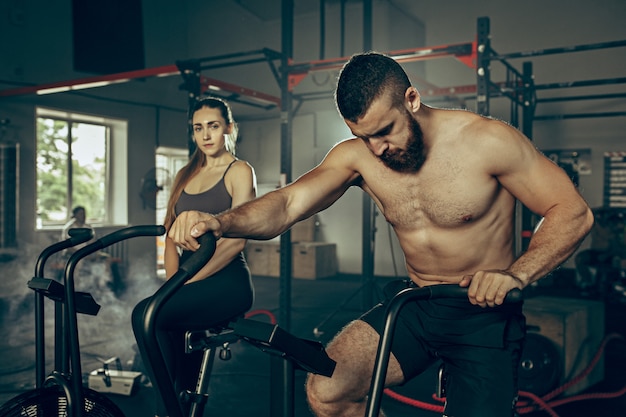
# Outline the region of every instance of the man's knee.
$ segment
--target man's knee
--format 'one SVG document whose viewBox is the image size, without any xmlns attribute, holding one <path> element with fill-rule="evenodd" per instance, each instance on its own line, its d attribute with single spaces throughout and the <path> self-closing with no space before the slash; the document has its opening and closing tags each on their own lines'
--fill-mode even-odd
<svg viewBox="0 0 626 417">
<path fill-rule="evenodd" d="M 307 398 L 312 407 L 321 406 L 335 402 L 339 399 L 337 394 L 338 390 L 333 388 L 332 379 L 327 377 L 313 374 L 309 374 L 305 386 Z"/>
<path fill-rule="evenodd" d="M 314 415 L 318 417 L 330 417 L 361 416 L 364 414 L 365 396 L 355 392 L 353 388 L 340 383 L 334 377 L 330 378 L 318 375 L 310 374 L 307 379 L 306 386 L 306 393 L 309 406 Z"/>
<path fill-rule="evenodd" d="M 333 415 L 334 411 L 332 410 L 337 407 L 334 403 L 335 398 L 332 396 L 332 392 L 329 386 L 330 378 L 309 373 L 305 386 L 307 401 L 312 412 L 317 416 L 324 416 Z"/>
</svg>

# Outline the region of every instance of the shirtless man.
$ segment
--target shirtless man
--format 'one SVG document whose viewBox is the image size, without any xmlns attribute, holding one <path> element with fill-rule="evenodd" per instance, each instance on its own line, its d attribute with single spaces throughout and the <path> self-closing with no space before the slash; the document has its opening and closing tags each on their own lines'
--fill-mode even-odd
<svg viewBox="0 0 626 417">
<path fill-rule="evenodd" d="M 525 331 L 521 303 L 502 304 L 507 291 L 524 288 L 562 264 L 576 249 L 593 225 L 593 214 L 565 173 L 538 151 L 525 136 L 508 124 L 466 111 L 438 109 L 424 105 L 402 68 L 392 59 L 379 53 L 355 54 L 339 75 L 336 92 L 337 108 L 355 137 L 335 145 L 321 164 L 287 186 L 215 217 L 197 211 L 181 214 L 168 234 L 177 244 L 192 251 L 198 248 L 196 237 L 210 231 L 219 236 L 267 239 L 277 236 L 296 223 L 332 205 L 350 186 L 358 186 L 369 194 L 397 234 L 404 253 L 410 280 L 385 290 L 391 296 L 407 286 L 446 284 L 468 287 L 468 299 L 419 301 L 405 306 L 396 330 L 386 381 L 387 387 L 405 383 L 440 359 L 446 363 L 448 377 L 446 415 L 457 417 L 494 417 L 513 416 L 517 392 L 517 369 Z M 383 327 L 384 305 L 379 305 L 345 327 L 326 348 L 329 356 L 338 362 L 332 378 L 310 374 L 306 386 L 309 405 L 317 416 L 363 416 L 379 339 Z M 515 199 L 545 219 L 523 255 L 515 260 L 513 251 Z"/>
</svg>

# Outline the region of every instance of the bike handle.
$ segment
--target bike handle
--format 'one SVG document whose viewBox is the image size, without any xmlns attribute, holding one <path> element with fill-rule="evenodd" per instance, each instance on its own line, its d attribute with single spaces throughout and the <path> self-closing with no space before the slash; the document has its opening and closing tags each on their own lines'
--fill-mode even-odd
<svg viewBox="0 0 626 417">
<path fill-rule="evenodd" d="M 155 347 L 147 352 L 156 374 L 152 382 L 161 398 L 171 417 L 182 417 L 183 413 L 178 400 L 174 386 L 168 373 L 165 359 L 159 348 L 158 340 L 156 334 L 156 321 L 162 306 L 190 279 L 210 260 L 216 250 L 216 237 L 211 233 L 206 233 L 197 239 L 200 245 L 199 249 L 180 265 L 178 271 L 165 282 L 154 294 L 146 306 L 143 317 L 143 328 L 141 329 L 148 344 Z"/>
<path fill-rule="evenodd" d="M 392 298 L 387 307 L 385 318 L 385 326 L 379 342 L 376 360 L 366 407 L 366 413 L 365 417 L 377 417 L 380 411 L 381 399 L 384 388 L 384 381 L 388 365 L 396 322 L 400 311 L 408 302 L 412 301 L 443 298 L 460 298 L 467 297 L 467 288 L 459 286 L 455 284 L 441 284 L 428 286 L 408 288 L 399 292 Z M 505 303 L 521 302 L 523 298 L 522 290 L 515 288 L 508 292 L 505 298 Z"/>
<path fill-rule="evenodd" d="M 397 297 L 405 291 L 412 291 L 419 292 L 419 294 L 415 294 L 415 299 L 426 299 L 449 298 L 463 298 L 468 296 L 468 288 L 459 286 L 454 284 L 440 284 L 438 285 L 433 285 L 421 287 L 413 287 L 399 292 L 396 296 Z M 509 303 L 520 302 L 523 298 L 521 289 L 515 288 L 507 293 L 504 302 Z"/>
</svg>

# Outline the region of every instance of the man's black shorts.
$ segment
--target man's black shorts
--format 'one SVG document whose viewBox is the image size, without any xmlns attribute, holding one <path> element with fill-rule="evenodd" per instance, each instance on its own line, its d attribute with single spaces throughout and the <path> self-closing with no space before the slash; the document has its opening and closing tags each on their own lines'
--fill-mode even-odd
<svg viewBox="0 0 626 417">
<path fill-rule="evenodd" d="M 445 415 L 452 417 L 501 417 L 514 415 L 514 405 L 517 398 L 517 374 L 525 329 L 525 320 L 522 314 L 522 303 L 512 303 L 493 308 L 484 308 L 470 304 L 468 298 L 458 299 L 432 299 L 408 303 L 399 314 L 392 344 L 392 353 L 398 359 L 406 381 L 420 374 L 438 360 L 443 360 L 446 372 L 446 404 Z M 398 280 L 390 283 L 384 289 L 386 300 L 363 315 L 360 319 L 368 323 L 381 334 L 384 326 L 386 305 L 391 298 L 401 290 L 416 285 L 411 282 Z"/>
</svg>

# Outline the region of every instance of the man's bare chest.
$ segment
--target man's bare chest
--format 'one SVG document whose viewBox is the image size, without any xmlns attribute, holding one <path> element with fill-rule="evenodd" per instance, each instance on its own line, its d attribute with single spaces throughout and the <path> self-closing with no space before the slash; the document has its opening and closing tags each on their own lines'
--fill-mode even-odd
<svg viewBox="0 0 626 417">
<path fill-rule="evenodd" d="M 432 226 L 443 228 L 455 227 L 480 219 L 493 205 L 501 191 L 501 187 L 495 178 L 459 166 L 438 170 L 431 170 L 410 175 L 381 175 L 376 178 L 367 178 L 367 190 L 377 202 L 387 221 L 396 227 L 407 228 L 416 228 Z"/>
</svg>

